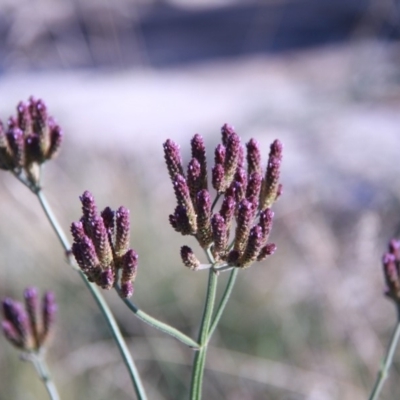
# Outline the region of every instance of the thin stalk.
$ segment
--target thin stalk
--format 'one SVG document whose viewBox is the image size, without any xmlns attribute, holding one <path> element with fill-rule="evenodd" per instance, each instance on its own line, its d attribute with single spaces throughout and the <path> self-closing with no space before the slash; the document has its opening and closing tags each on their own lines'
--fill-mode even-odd
<svg viewBox="0 0 400 400">
<path fill-rule="evenodd" d="M 216 312 L 211 324 L 208 334 L 208 340 L 210 339 L 216 328 L 221 318 L 224 311 L 233 289 L 239 270 L 238 268 L 234 268 L 231 272 L 228 282 Z"/>
<path fill-rule="evenodd" d="M 117 345 L 124 362 L 126 366 L 137 396 L 139 400 L 147 400 L 147 399 L 141 379 L 125 341 L 111 311 L 97 287 L 89 282 L 82 271 L 78 270 L 80 276 L 91 293 L 106 321 L 111 331 L 113 338 Z M 56 218 L 42 190 L 34 191 L 46 215 L 62 246 L 67 254 L 69 253 L 71 246 Z M 72 259 L 68 256 L 68 262 L 71 266 L 75 267 Z"/>
<path fill-rule="evenodd" d="M 199 349 L 199 343 L 198 343 L 177 329 L 167 324 L 162 322 L 151 316 L 146 313 L 138 308 L 131 300 L 121 297 L 124 302 L 128 307 L 135 315 L 137 317 L 147 324 L 171 336 L 190 347 L 194 349 Z M 116 285 L 117 292 L 121 295 L 120 286 Z"/>
<path fill-rule="evenodd" d="M 42 354 L 30 354 L 27 360 L 31 361 L 35 368 L 39 377 L 45 386 L 47 392 L 51 400 L 61 400 L 59 395 L 56 387 L 49 373 L 47 365 L 44 358 Z"/>
<path fill-rule="evenodd" d="M 198 341 L 201 349 L 195 355 L 192 375 L 190 397 L 191 400 L 201 400 L 202 386 L 207 348 L 208 340 L 208 334 L 212 317 L 215 301 L 218 275 L 210 268 L 208 282 L 206 299 L 200 328 Z"/>
<path fill-rule="evenodd" d="M 377 376 L 373 389 L 370 395 L 369 400 L 377 400 L 380 394 L 383 387 L 384 383 L 387 378 L 393 359 L 395 351 L 397 347 L 400 336 L 400 307 L 398 307 L 398 317 L 396 326 L 394 330 L 384 359 L 380 369 Z"/>
</svg>

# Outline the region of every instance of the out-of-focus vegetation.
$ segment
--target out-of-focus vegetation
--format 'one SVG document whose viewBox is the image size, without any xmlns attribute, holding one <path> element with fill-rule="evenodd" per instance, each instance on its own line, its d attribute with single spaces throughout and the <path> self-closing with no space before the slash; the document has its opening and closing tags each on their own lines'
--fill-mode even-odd
<svg viewBox="0 0 400 400">
<path fill-rule="evenodd" d="M 4 121 L 17 103 L 32 94 L 45 99 L 50 111 L 64 128 L 65 140 L 59 157 L 44 168 L 44 188 L 65 230 L 81 215 L 78 197 L 86 188 L 94 194 L 99 207 L 124 205 L 131 210 L 132 245 L 141 256 L 133 300 L 146 311 L 196 337 L 202 309 L 207 274 L 188 271 L 180 262 L 179 247 L 194 242 L 175 233 L 167 222 L 176 201 L 163 164 L 162 143 L 168 136 L 180 144 L 188 162 L 189 140 L 197 132 L 204 135 L 210 159 L 221 125 L 228 121 L 246 141 L 253 136 L 261 143 L 265 163 L 272 140 L 278 137 L 284 144 L 283 176 L 284 192 L 275 207 L 276 217 L 271 239 L 279 246 L 276 255 L 240 274 L 234 293 L 211 344 L 205 378 L 204 399 L 358 400 L 367 398 L 395 320 L 395 308 L 384 297 L 380 259 L 388 240 L 400 230 L 400 120 L 399 115 L 400 93 L 397 44 L 358 41 L 356 31 L 347 44 L 328 48 L 292 52 L 273 57 L 263 56 L 155 71 L 148 68 L 100 73 L 68 71 L 36 73 L 11 70 L 0 76 L 0 116 Z M 130 381 L 100 313 L 78 277 L 63 261 L 64 255 L 34 196 L 11 175 L 0 174 L 0 296 L 20 297 L 27 284 L 55 291 L 59 305 L 57 330 L 48 352 L 49 363 L 63 399 L 130 399 L 133 395 Z M 113 292 L 105 294 L 123 330 L 142 376 L 150 399 L 180 399 L 186 396 L 193 352 L 138 321 Z M 0 337 L 0 400 L 45 398 L 45 392 L 31 365 L 19 360 L 14 349 Z M 383 394 L 390 398 L 399 398 L 398 369 L 396 361 Z M 102 48 L 86 43 L 94 52 Z M 365 18 L 358 27 L 369 26 Z"/>
</svg>

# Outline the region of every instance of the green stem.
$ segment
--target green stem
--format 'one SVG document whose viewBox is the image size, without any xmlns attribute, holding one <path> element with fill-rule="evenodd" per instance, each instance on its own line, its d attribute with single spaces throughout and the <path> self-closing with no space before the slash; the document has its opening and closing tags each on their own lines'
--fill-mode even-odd
<svg viewBox="0 0 400 400">
<path fill-rule="evenodd" d="M 80 276 L 91 293 L 106 321 L 111 331 L 113 338 L 117 345 L 128 371 L 137 396 L 139 400 L 147 400 L 147 399 L 141 379 L 128 348 L 119 328 L 111 311 L 97 287 L 89 282 L 83 272 L 78 270 Z M 40 203 L 50 223 L 65 251 L 67 255 L 71 248 L 70 244 L 51 209 L 42 190 L 38 190 L 34 192 L 37 196 Z M 68 259 L 69 264 L 74 267 L 74 264 L 69 256 Z"/>
<path fill-rule="evenodd" d="M 27 359 L 32 362 L 40 378 L 44 385 L 51 400 L 59 400 L 60 398 L 56 387 L 49 373 L 48 368 L 43 355 L 39 354 L 30 354 Z"/>
<path fill-rule="evenodd" d="M 224 311 L 233 289 L 239 270 L 238 268 L 235 268 L 231 271 L 230 276 L 228 282 L 220 302 L 217 309 L 216 313 L 212 321 L 211 326 L 208 333 L 208 340 L 210 339 L 218 324 L 221 318 Z"/>
<path fill-rule="evenodd" d="M 204 309 L 202 320 L 199 333 L 199 341 L 200 349 L 195 355 L 192 375 L 190 397 L 191 400 L 201 400 L 202 386 L 208 340 L 208 334 L 212 317 L 214 307 L 217 285 L 217 279 L 218 275 L 210 268 L 208 282 L 206 299 Z"/>
<path fill-rule="evenodd" d="M 116 289 L 119 294 L 124 302 L 128 307 L 135 315 L 137 317 L 149 325 L 175 338 L 181 342 L 194 349 L 199 349 L 199 343 L 198 343 L 177 329 L 167 324 L 160 321 L 141 310 L 133 303 L 128 299 L 122 297 L 121 294 L 120 287 L 116 285 Z"/>
<path fill-rule="evenodd" d="M 395 351 L 399 341 L 400 337 L 400 309 L 398 309 L 398 318 L 397 323 L 392 335 L 386 355 L 379 371 L 372 391 L 370 395 L 369 400 L 377 400 L 380 394 L 392 363 Z"/>
</svg>

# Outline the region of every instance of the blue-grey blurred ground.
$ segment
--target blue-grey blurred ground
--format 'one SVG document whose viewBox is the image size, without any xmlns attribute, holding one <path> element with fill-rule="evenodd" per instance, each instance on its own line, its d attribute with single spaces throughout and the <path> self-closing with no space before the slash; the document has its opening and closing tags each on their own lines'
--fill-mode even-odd
<svg viewBox="0 0 400 400">
<path fill-rule="evenodd" d="M 38 65 L 32 53 L 40 41 L 30 30 L 49 31 L 38 16 L 65 16 L 72 7 L 86 3 L 71 2 L 65 8 L 41 2 L 35 10 L 6 5 L 24 33 L 25 54 L 12 37 L 6 40 L 16 53 L 7 52 L 0 81 L 0 116 L 4 121 L 14 110 L 16 103 L 32 94 L 45 100 L 66 134 L 61 156 L 46 167 L 44 185 L 50 201 L 65 228 L 80 215 L 78 197 L 86 188 L 93 192 L 100 207 L 124 205 L 131 209 L 132 245 L 140 254 L 140 266 L 134 300 L 146 311 L 196 337 L 204 295 L 206 274 L 187 271 L 179 261 L 179 246 L 195 242 L 179 236 L 168 226 L 168 215 L 174 208 L 173 192 L 163 165 L 162 142 L 168 137 L 180 143 L 187 163 L 190 137 L 198 131 L 205 137 L 211 162 L 213 148 L 219 139 L 219 127 L 226 122 L 233 124 L 245 142 L 253 136 L 261 143 L 265 163 L 271 141 L 279 137 L 285 145 L 283 167 L 284 194 L 275 207 L 276 218 L 272 239 L 279 246 L 276 255 L 240 274 L 235 292 L 213 340 L 206 371 L 204 399 L 270 399 L 355 400 L 367 397 L 395 320 L 394 307 L 384 298 L 380 259 L 388 240 L 398 231 L 400 219 L 400 186 L 399 163 L 400 135 L 400 49 L 396 41 L 381 40 L 383 20 L 395 18 L 389 1 L 384 15 L 376 2 L 369 2 L 348 27 L 347 40 L 311 48 L 295 48 L 278 53 L 252 52 L 239 56 L 217 57 L 160 67 L 144 57 L 132 67 L 104 64 L 94 70 L 92 65 Z M 63 262 L 63 254 L 34 197 L 12 177 L 4 174 L 0 180 L 0 296 L 20 297 L 24 286 L 31 285 L 55 290 L 59 303 L 58 327 L 47 356 L 63 399 L 127 399 L 133 397 L 129 379 L 98 310 L 77 276 Z M 106 294 L 143 376 L 150 399 L 185 399 L 193 352 L 137 321 L 113 293 Z M 0 399 L 45 399 L 45 393 L 30 365 L 19 361 L 16 353 L 3 339 L 0 343 Z M 382 399 L 399 398 L 398 365 L 396 361 Z M 75 48 L 88 57 L 83 43 L 95 54 L 104 54 L 91 35 L 92 41 L 85 44 L 77 39 Z M 273 38 L 280 21 L 278 16 L 268 38 Z M 110 52 L 123 43 L 117 39 L 110 44 Z M 38 25 L 23 26 L 36 16 Z"/>
</svg>

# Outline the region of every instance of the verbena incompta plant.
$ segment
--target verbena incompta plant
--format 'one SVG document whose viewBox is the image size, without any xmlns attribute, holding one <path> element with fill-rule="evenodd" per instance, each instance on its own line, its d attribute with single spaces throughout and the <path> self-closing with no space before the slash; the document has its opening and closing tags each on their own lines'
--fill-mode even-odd
<svg viewBox="0 0 400 400">
<path fill-rule="evenodd" d="M 10 118 L 7 127 L 0 123 L 0 168 L 9 171 L 31 190 L 39 201 L 65 252 L 67 263 L 77 271 L 96 302 L 108 325 L 125 364 L 138 399 L 146 400 L 147 396 L 137 369 L 114 317 L 98 288 L 114 289 L 136 317 L 192 348 L 195 352 L 189 394 L 190 400 L 201 400 L 202 386 L 208 344 L 224 311 L 239 272 L 264 259 L 275 252 L 277 246 L 269 241 L 274 215 L 271 208 L 282 192 L 280 177 L 283 145 L 278 139 L 272 142 L 266 168 L 262 167 L 260 147 L 254 139 L 243 145 L 233 127 L 226 124 L 221 129 L 221 143 L 216 146 L 210 180 L 204 139 L 196 133 L 191 141 L 191 159 L 185 169 L 182 161 L 179 146 L 169 138 L 164 144 L 164 155 L 177 203 L 168 220 L 174 230 L 183 235 L 194 236 L 208 261 L 202 263 L 196 251 L 186 245 L 181 246 L 180 254 L 183 264 L 194 272 L 208 271 L 208 282 L 203 314 L 197 339 L 193 339 L 175 328 L 154 318 L 142 310 L 131 300 L 138 267 L 138 255 L 130 246 L 129 210 L 121 205 L 115 212 L 109 206 L 99 213 L 93 195 L 86 189 L 81 196 L 82 217 L 71 225 L 73 241 L 71 245 L 48 204 L 41 186 L 41 166 L 57 154 L 62 138 L 61 129 L 49 115 L 43 101 L 30 98 L 27 103 L 21 102 L 17 107 L 17 115 Z M 32 361 L 52 400 L 60 398 L 49 374 L 43 357 L 45 345 L 54 319 L 55 307 L 54 296 L 49 292 L 44 296 L 41 319 L 38 313 L 38 296 L 35 288 L 25 290 L 25 310 L 19 303 L 7 298 L 3 300 L 4 319 L 2 326 L 6 339 L 21 351 L 26 359 Z M 383 260 L 388 295 L 400 310 L 400 243 L 393 240 Z M 370 398 L 376 400 L 386 377 L 400 333 L 400 322 L 397 327 L 386 359 Z M 219 275 L 225 271 L 230 275 L 220 300 L 216 305 L 216 295 Z"/>
</svg>

